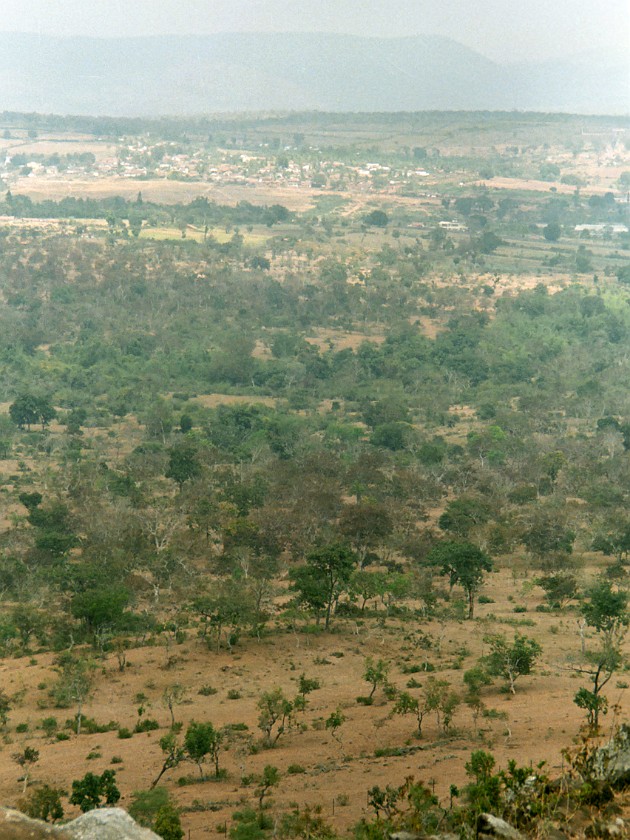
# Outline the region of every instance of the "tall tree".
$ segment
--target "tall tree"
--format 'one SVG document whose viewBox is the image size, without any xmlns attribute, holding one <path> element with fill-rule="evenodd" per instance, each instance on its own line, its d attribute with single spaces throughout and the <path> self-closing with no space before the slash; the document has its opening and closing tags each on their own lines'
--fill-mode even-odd
<svg viewBox="0 0 630 840">
<path fill-rule="evenodd" d="M 449 541 L 440 542 L 429 552 L 428 559 L 429 563 L 440 567 L 441 574 L 449 577 L 450 585 L 460 584 L 466 593 L 468 604 L 468 618 L 472 620 L 474 612 L 475 597 L 484 579 L 486 572 L 492 571 L 493 565 L 491 558 L 477 546 L 469 542 Z"/>
<path fill-rule="evenodd" d="M 332 612 L 341 594 L 348 590 L 357 557 L 348 547 L 338 544 L 332 544 L 313 551 L 307 556 L 305 565 L 292 571 L 292 581 L 291 588 L 298 593 L 298 600 L 313 609 L 319 616 L 323 611 L 325 615 L 325 628 L 329 629 Z"/>
</svg>

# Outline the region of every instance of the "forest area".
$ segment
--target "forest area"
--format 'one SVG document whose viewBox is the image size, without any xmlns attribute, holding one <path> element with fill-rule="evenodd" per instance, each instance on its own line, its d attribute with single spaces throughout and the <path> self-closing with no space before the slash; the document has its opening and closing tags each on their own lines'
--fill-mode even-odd
<svg viewBox="0 0 630 840">
<path fill-rule="evenodd" d="M 527 837 L 614 837 L 613 823 L 630 819 L 630 760 L 618 778 L 602 770 L 609 739 L 629 739 L 630 455 L 630 123 L 622 118 L 474 114 L 376 115 L 295 115 L 215 123 L 71 120 L 0 114 L 4 166 L 0 168 L 0 603 L 0 791 L 4 800 L 48 821 L 116 801 L 166 840 L 221 834 L 237 840 L 347 837 L 380 840 L 398 831 L 473 837 L 479 813 L 501 816 Z"/>
</svg>

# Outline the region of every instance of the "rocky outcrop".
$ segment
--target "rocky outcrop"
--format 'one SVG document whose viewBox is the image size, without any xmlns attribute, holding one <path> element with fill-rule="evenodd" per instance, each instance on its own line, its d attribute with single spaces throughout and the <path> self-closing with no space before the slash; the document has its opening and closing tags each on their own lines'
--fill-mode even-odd
<svg viewBox="0 0 630 840">
<path fill-rule="evenodd" d="M 477 822 L 477 838 L 497 838 L 497 840 L 522 840 L 522 835 L 514 828 L 504 820 L 488 813 L 483 813 L 479 815 Z"/>
<path fill-rule="evenodd" d="M 53 826 L 37 820 L 33 820 L 12 809 L 0 808 L 0 839 L 5 840 L 160 840 L 159 836 L 147 829 L 140 827 L 124 810 L 117 808 L 100 809 L 89 812 L 63 826 Z"/>
<path fill-rule="evenodd" d="M 597 751 L 594 764 L 596 776 L 601 780 L 607 782 L 615 788 L 630 786 L 630 725 L 622 724 L 611 740 Z"/>
</svg>

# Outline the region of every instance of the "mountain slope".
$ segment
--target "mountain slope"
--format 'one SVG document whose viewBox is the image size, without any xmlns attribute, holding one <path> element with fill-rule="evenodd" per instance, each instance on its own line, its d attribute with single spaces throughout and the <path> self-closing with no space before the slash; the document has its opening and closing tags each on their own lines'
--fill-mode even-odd
<svg viewBox="0 0 630 840">
<path fill-rule="evenodd" d="M 207 36 L 159 37 L 122 39 L 58 38 L 6 33 L 0 35 L 0 110 L 10 110 L 122 116 L 179 115 L 219 111 L 265 110 L 390 111 L 412 110 L 513 109 L 626 112 L 629 104 L 627 67 L 605 67 L 598 58 L 503 67 L 449 39 L 429 36 L 389 39 L 320 34 L 223 34 Z"/>
</svg>

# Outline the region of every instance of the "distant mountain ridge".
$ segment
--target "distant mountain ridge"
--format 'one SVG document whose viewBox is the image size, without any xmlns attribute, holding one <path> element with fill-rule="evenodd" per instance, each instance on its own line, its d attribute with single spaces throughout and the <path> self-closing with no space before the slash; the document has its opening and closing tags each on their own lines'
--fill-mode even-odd
<svg viewBox="0 0 630 840">
<path fill-rule="evenodd" d="M 483 110 L 524 110 L 619 114 L 630 112 L 630 62 L 626 59 L 594 53 L 557 61 L 499 65 L 455 41 L 443 37 L 371 38 L 343 35 L 297 33 L 221 34 L 202 36 L 159 36 L 127 39 L 59 38 L 27 34 L 0 33 L 0 110 L 87 115 L 131 116 L 186 115 L 231 111 L 289 110 L 358 111 Z"/>
</svg>

